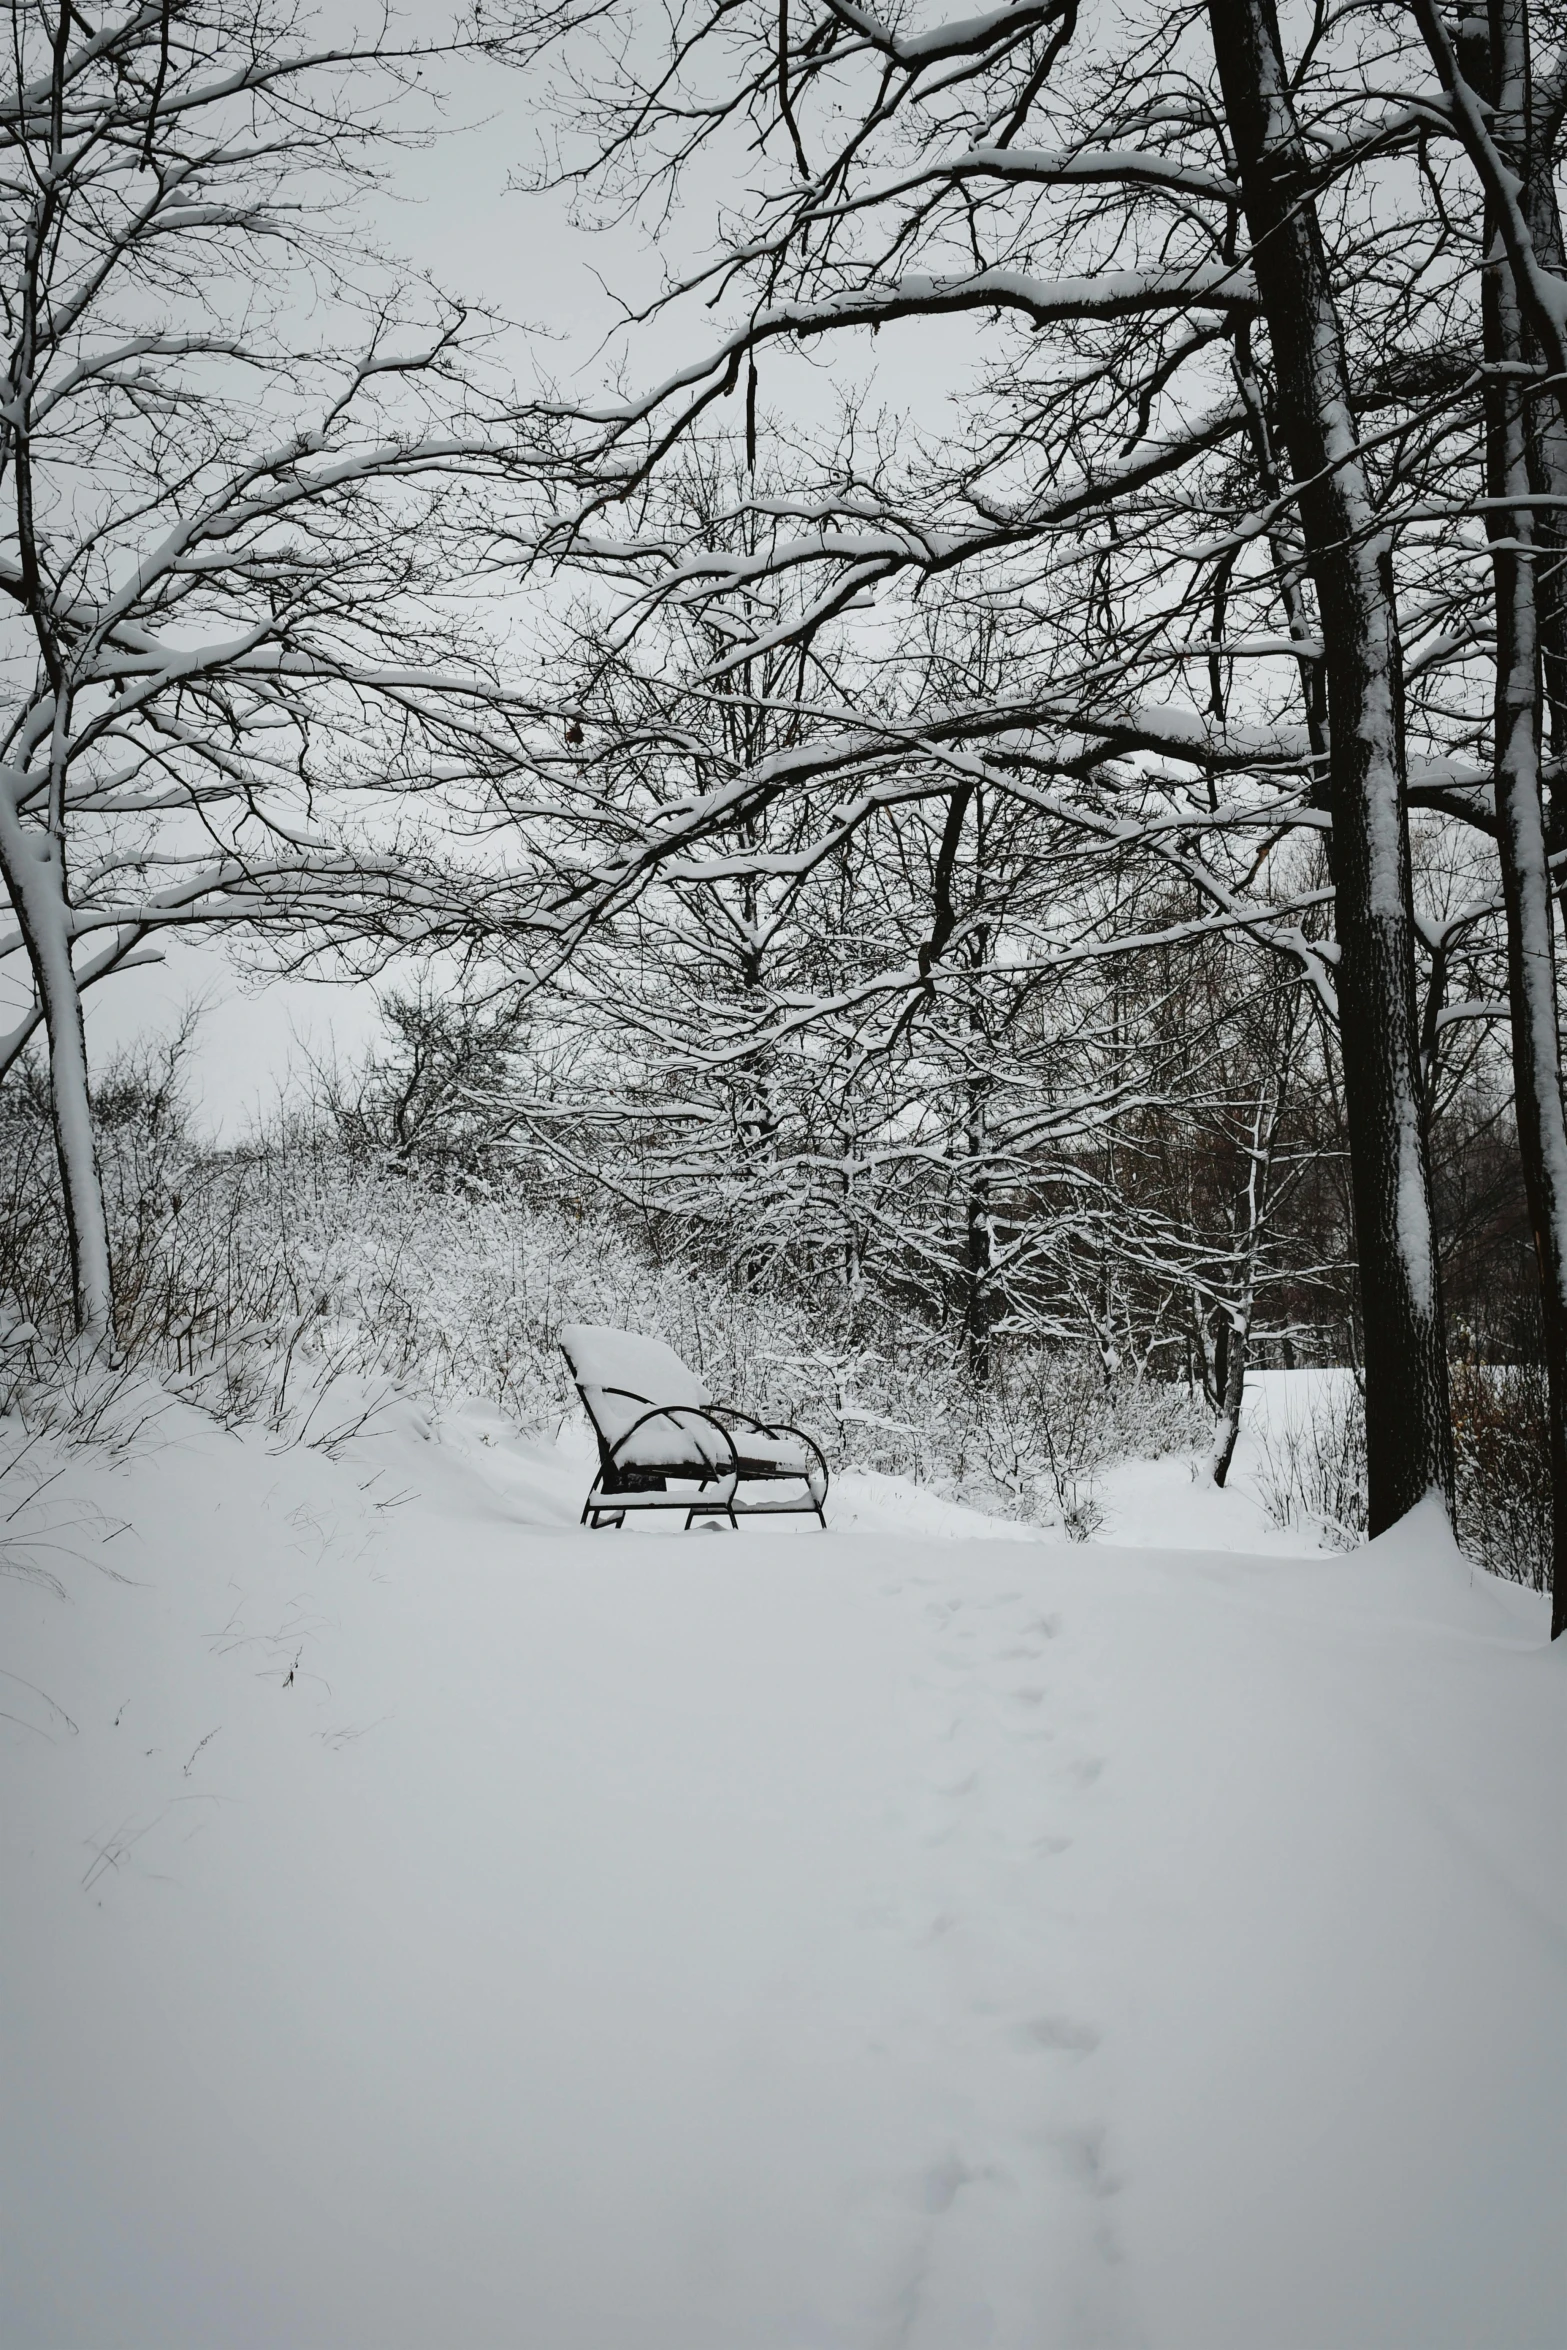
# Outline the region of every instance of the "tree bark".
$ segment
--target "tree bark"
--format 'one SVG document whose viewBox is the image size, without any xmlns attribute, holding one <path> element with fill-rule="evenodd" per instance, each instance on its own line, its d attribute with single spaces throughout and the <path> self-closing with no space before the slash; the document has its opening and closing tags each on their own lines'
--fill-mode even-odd
<svg viewBox="0 0 1567 2350">
<path fill-rule="evenodd" d="M 1226 1356 L 1226 1373 L 1210 1466 L 1212 1482 L 1221 1489 L 1225 1486 L 1237 1442 L 1244 1399 L 1246 1369 L 1248 1360 L 1250 1315 L 1248 1310 L 1244 1323 L 1231 1318 Z"/>
<path fill-rule="evenodd" d="M 78 1333 L 97 1340 L 109 1331 L 112 1311 L 110 1252 L 92 1121 L 82 1004 L 71 952 L 62 845 L 53 831 L 31 831 L 20 822 L 12 792 L 0 784 L 0 868 L 24 943 L 48 1039 L 53 1123 L 69 1249 L 75 1325 Z"/>
<path fill-rule="evenodd" d="M 1225 1487 L 1239 1433 L 1256 1300 L 1258 1261 L 1267 1221 L 1274 1155 L 1283 1112 L 1284 1096 L 1282 1077 L 1277 1077 L 1258 1105 L 1247 1152 L 1247 1177 L 1234 1202 L 1232 1217 L 1234 1271 L 1231 1296 L 1224 1304 L 1220 1335 L 1225 1339 L 1224 1364 L 1210 1473 L 1216 1487 Z"/>
<path fill-rule="evenodd" d="M 1415 938 L 1402 731 L 1401 661 L 1389 556 L 1358 449 L 1341 330 L 1312 193 L 1313 168 L 1294 113 L 1273 0 L 1209 0 L 1209 21 L 1278 381 L 1279 407 L 1321 617 L 1328 685 L 1330 804 L 1339 950 L 1338 999 L 1365 1339 L 1369 1532 L 1378 1534 L 1435 1489 L 1452 1511 L 1453 1460 L 1439 1272 L 1433 1223 L 1415 984 Z"/>
<path fill-rule="evenodd" d="M 1497 838 L 1505 903 L 1515 1108 L 1524 1180 L 1539 1269 L 1547 1372 L 1553 1497 L 1553 1639 L 1567 1629 L 1567 1119 L 1563 1108 L 1552 901 L 1542 791 L 1543 661 L 1536 592 L 1536 564 L 1548 551 L 1536 541 L 1527 387 L 1518 370 L 1534 354 L 1498 224 L 1488 215 L 1482 298 L 1486 378 L 1487 489 L 1490 499 L 1518 503 L 1488 506 L 1497 634 L 1494 736 Z M 1527 12 L 1521 0 L 1492 0 L 1492 136 L 1518 177 L 1527 178 L 1531 135 Z"/>
<path fill-rule="evenodd" d="M 112 1298 L 107 1228 L 93 1130 L 81 995 L 73 960 L 66 859 L 66 752 L 73 695 L 40 556 L 33 481 L 32 411 L 48 308 L 44 279 L 67 176 L 62 149 L 64 91 L 74 11 L 62 3 L 54 21 L 47 154 L 26 226 L 16 341 L 8 356 L 0 432 L 11 482 L 22 594 L 53 703 L 43 830 L 32 831 L 21 821 L 19 792 L 36 777 L 18 776 L 0 786 L 0 868 L 17 918 L 48 1040 L 52 1114 L 71 1267 L 76 1332 L 97 1339 L 111 1326 Z"/>
<path fill-rule="evenodd" d="M 993 1302 L 992 1295 L 993 1247 L 989 1172 L 985 1161 L 984 1108 L 978 1081 L 971 1079 L 967 1138 L 969 1166 L 966 1178 L 963 1294 L 966 1347 L 971 1380 L 978 1389 L 988 1387 L 991 1378 Z"/>
<path fill-rule="evenodd" d="M 1549 398 L 1531 401 L 1527 414 L 1530 469 L 1535 489 L 1563 500 L 1562 506 L 1546 505 L 1534 515 L 1534 540 L 1546 551 L 1535 565 L 1536 598 L 1546 716 L 1554 773 L 1551 789 L 1552 828 L 1564 836 L 1556 845 L 1567 845 L 1567 633 L 1567 425 L 1558 402 Z M 1556 276 L 1567 276 L 1567 249 L 1554 182 L 1554 158 L 1560 131 L 1562 96 L 1560 89 L 1548 92 L 1544 117 L 1530 92 L 1525 191 L 1525 208 L 1535 249 L 1543 265 Z M 1567 60 L 1557 60 L 1556 82 L 1567 80 Z M 1559 891 L 1567 886 L 1566 876 L 1556 884 Z"/>
</svg>

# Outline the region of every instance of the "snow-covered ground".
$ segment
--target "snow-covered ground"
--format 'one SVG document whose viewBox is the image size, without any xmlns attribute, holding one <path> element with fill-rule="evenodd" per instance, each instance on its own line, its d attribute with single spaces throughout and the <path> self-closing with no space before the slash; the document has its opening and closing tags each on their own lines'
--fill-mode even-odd
<svg viewBox="0 0 1567 2350">
<path fill-rule="evenodd" d="M 1544 1603 L 1471 1572 L 1428 1520 L 1353 1555 L 1299 1554 L 1246 1489 L 1216 1497 L 1176 1461 L 1126 1468 L 1105 1482 L 1106 1541 L 1054 1544 L 882 1478 L 844 1479 L 833 1532 L 579 1534 L 582 1444 L 521 1445 L 493 1413 L 399 1409 L 346 1459 L 224 1434 L 177 1404 L 124 1454 L 30 1459 L 62 1473 L 8 1521 L 3 1644 L 6 2234 L 0 2335 L 9 2350 L 1063 2350 L 1558 2350 L 1567 2332 L 1560 2220 L 1567 2169 L 1567 1876 L 1559 1839 L 1567 1658 L 1546 1649 Z"/>
</svg>

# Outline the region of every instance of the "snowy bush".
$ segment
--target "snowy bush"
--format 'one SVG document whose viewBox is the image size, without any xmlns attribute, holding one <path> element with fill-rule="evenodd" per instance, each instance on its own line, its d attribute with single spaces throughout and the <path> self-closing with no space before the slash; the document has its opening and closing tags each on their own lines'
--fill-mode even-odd
<svg viewBox="0 0 1567 2350">
<path fill-rule="evenodd" d="M 1098 1474 L 1120 1460 L 1199 1452 L 1211 1441 L 1211 1414 L 1183 1385 L 1124 1376 L 1107 1382 L 1099 1358 L 1085 1350 L 1023 1348 L 1003 1353 L 995 1376 L 984 1390 L 966 1389 L 954 1415 L 967 1440 L 958 1471 L 971 1498 L 998 1500 L 1018 1518 L 1059 1527 L 1075 1540 L 1089 1540 L 1103 1520 L 1094 1492 Z"/>
<path fill-rule="evenodd" d="M 1481 1365 L 1459 1362 L 1450 1366 L 1456 1474 L 1456 1531 L 1464 1551 L 1498 1576 L 1542 1592 L 1550 1588 L 1552 1513 L 1546 1378 L 1543 1367 Z M 1348 1372 L 1317 1376 L 1306 1411 L 1260 1433 L 1259 1491 L 1275 1523 L 1314 1531 L 1340 1548 L 1351 1548 L 1365 1537 L 1367 1518 L 1364 1406 L 1357 1384 Z"/>
<path fill-rule="evenodd" d="M 145 1394 L 144 1372 L 228 1422 L 261 1422 L 280 1439 L 335 1449 L 394 1392 L 483 1397 L 527 1430 L 551 1436 L 579 1408 L 558 1346 L 561 1327 L 575 1320 L 631 1326 L 662 1336 L 700 1371 L 718 1397 L 811 1426 L 837 1462 L 906 1476 L 952 1496 L 1086 1538 L 1098 1523 L 1093 1480 L 1116 1458 L 1203 1448 L 1208 1414 L 1182 1387 L 1106 1376 L 1090 1353 L 996 1342 L 987 1384 L 969 1378 L 958 1338 L 862 1281 L 824 1291 L 777 1268 L 759 1284 L 701 1256 L 668 1221 L 651 1225 L 614 1208 L 530 1195 L 525 1175 L 501 1188 L 445 1167 L 423 1172 L 349 1148 L 328 1127 L 286 1114 L 241 1149 L 213 1152 L 193 1134 L 180 1097 L 178 1046 L 119 1065 L 101 1089 L 100 1138 L 119 1297 L 115 1367 L 73 1368 L 62 1339 L 68 1312 L 43 1096 L 12 1088 L 0 1117 L 0 1141 L 32 1192 L 0 1234 L 0 1282 L 13 1325 L 46 1334 L 22 1353 L 15 1383 L 30 1423 L 101 1431 Z"/>
<path fill-rule="evenodd" d="M 183 1038 L 117 1063 L 99 1087 L 99 1136 L 115 1266 L 118 1318 L 114 1359 L 79 1359 L 65 1338 L 70 1313 L 45 1090 L 25 1071 L 0 1093 L 0 1147 L 8 1177 L 0 1223 L 0 1409 L 65 1441 L 124 1445 L 154 1423 L 170 1388 L 229 1423 L 261 1423 L 280 1441 L 337 1450 L 395 1394 L 482 1397 L 526 1430 L 551 1437 L 579 1408 L 558 1345 L 565 1323 L 596 1320 L 656 1333 L 699 1369 L 718 1397 L 811 1426 L 836 1463 L 905 1476 L 953 1498 L 1088 1539 L 1101 1524 L 1096 1481 L 1117 1460 L 1205 1451 L 1211 1415 L 1183 1384 L 1106 1372 L 1093 1351 L 996 1339 L 983 1385 L 970 1377 L 957 1336 L 864 1280 L 823 1287 L 776 1264 L 759 1283 L 708 1257 L 677 1225 L 530 1189 L 526 1170 L 498 1186 L 444 1160 L 424 1169 L 350 1145 L 329 1123 L 286 1112 L 241 1148 L 214 1152 L 193 1132 L 180 1088 Z M 1551 1548 L 1544 1372 L 1457 1364 L 1453 1372 L 1459 1534 L 1470 1554 L 1503 1576 L 1545 1589 Z M 1315 1373 L 1306 1407 L 1260 1434 L 1259 1492 L 1274 1521 L 1351 1548 L 1366 1530 L 1364 1413 L 1352 1374 Z"/>
<path fill-rule="evenodd" d="M 1275 1525 L 1304 1530 L 1338 1548 L 1351 1549 L 1365 1538 L 1367 1522 L 1364 1404 L 1352 1374 L 1322 1375 L 1313 1381 L 1304 1410 L 1287 1414 L 1280 1424 L 1259 1432 L 1261 1460 L 1257 1476 L 1259 1495 Z"/>
<path fill-rule="evenodd" d="M 1543 1367 L 1460 1364 L 1452 1366 L 1458 1533 L 1464 1548 L 1497 1574 L 1541 1592 L 1549 1589 L 1552 1548 L 1552 1497 L 1546 1376 Z"/>
</svg>

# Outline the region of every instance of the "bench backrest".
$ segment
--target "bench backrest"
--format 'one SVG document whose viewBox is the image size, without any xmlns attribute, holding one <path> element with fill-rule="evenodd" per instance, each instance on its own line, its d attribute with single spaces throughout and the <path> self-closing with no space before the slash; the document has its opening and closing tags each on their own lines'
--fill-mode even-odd
<svg viewBox="0 0 1567 2350">
<path fill-rule="evenodd" d="M 579 1390 L 602 1438 L 611 1446 L 651 1407 L 678 1405 L 704 1407 L 712 1400 L 710 1391 L 669 1346 L 656 1338 L 600 1325 L 569 1325 L 561 1330 L 561 1343 Z"/>
</svg>

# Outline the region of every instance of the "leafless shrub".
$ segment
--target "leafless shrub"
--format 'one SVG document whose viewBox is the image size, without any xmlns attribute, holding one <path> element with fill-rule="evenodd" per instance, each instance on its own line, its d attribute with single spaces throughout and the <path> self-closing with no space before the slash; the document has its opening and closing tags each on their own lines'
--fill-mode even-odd
<svg viewBox="0 0 1567 2350">
<path fill-rule="evenodd" d="M 0 1310 L 36 1309 L 46 1333 L 29 1379 L 26 1415 L 70 1441 L 131 1442 L 174 1394 L 227 1424 L 261 1424 L 275 1440 L 336 1452 L 372 1428 L 398 1391 L 484 1396 L 524 1427 L 552 1434 L 578 1407 L 558 1348 L 561 1326 L 576 1319 L 634 1326 L 662 1335 L 701 1370 L 715 1394 L 812 1425 L 841 1462 L 908 1476 L 973 1503 L 1088 1537 L 1100 1522 L 1095 1479 L 1117 1457 L 1203 1447 L 1207 1415 L 1178 1386 L 1106 1377 L 1096 1357 L 1064 1347 L 997 1345 L 991 1380 L 973 1384 L 957 1336 L 876 1291 L 775 1277 L 759 1285 L 612 1210 L 530 1200 L 520 1179 L 495 1188 L 467 1173 L 378 1162 L 327 1127 L 284 1116 L 240 1149 L 214 1152 L 193 1135 L 180 1087 L 184 1034 L 171 1047 L 118 1062 L 102 1083 L 101 1147 L 121 1305 L 113 1350 L 77 1360 L 64 1337 L 69 1302 L 43 1262 L 55 1244 L 47 1219 L 0 1233 Z M 47 1105 L 13 1089 L 0 1128 L 20 1164 Z"/>
<path fill-rule="evenodd" d="M 52 1460 L 41 1429 L 29 1429 L 17 1414 L 9 1411 L 0 1423 L 0 1574 L 44 1588 L 56 1596 L 64 1596 L 64 1586 L 39 1554 L 41 1548 L 38 1504 L 40 1497 L 60 1474 L 59 1464 Z"/>
<path fill-rule="evenodd" d="M 1183 1385 L 1128 1378 L 1106 1379 L 1100 1360 L 1086 1349 L 1030 1348 L 1005 1357 L 985 1389 L 967 1389 L 968 1453 L 979 1473 L 968 1475 L 969 1497 L 993 1505 L 998 1497 L 1014 1516 L 1061 1527 L 1073 1540 L 1089 1540 L 1104 1522 L 1095 1487 L 1102 1472 L 1120 1460 L 1201 1451 L 1211 1439 L 1210 1416 L 1200 1398 L 1191 1397 Z"/>
<path fill-rule="evenodd" d="M 1497 1576 L 1543 1592 L 1550 1588 L 1552 1506 L 1545 1371 L 1540 1366 L 1492 1366 L 1455 1362 L 1450 1370 L 1456 1461 L 1456 1532 L 1465 1552 Z M 1351 1548 L 1365 1538 L 1367 1519 L 1363 1404 L 1348 1375 L 1319 1386 L 1305 1415 L 1261 1432 L 1258 1486 L 1273 1522 L 1314 1531 L 1339 1548 Z"/>
<path fill-rule="evenodd" d="M 91 1448 L 117 1460 L 131 1455 L 168 1415 L 172 1400 L 162 1385 L 135 1362 L 110 1357 L 99 1351 L 66 1350 L 57 1359 L 42 1365 L 19 1399 L 19 1415 L 26 1426 L 46 1430 L 60 1448 L 69 1451 Z"/>
<path fill-rule="evenodd" d="M 58 1425 L 40 1419 L 31 1425 L 13 1409 L 0 1416 L 0 1577 L 11 1577 L 63 1598 L 67 1587 L 57 1570 L 66 1562 L 88 1566 L 116 1581 L 126 1580 L 97 1553 L 126 1528 L 78 1495 L 63 1496 L 57 1489 L 67 1467 L 75 1433 L 67 1415 L 57 1412 Z"/>
<path fill-rule="evenodd" d="M 1551 1585 L 1552 1507 L 1546 1374 L 1542 1366 L 1492 1366 L 1458 1363 L 1451 1368 L 1457 1481 L 1457 1529 L 1463 1549 L 1497 1575 L 1543 1593 Z"/>
<path fill-rule="evenodd" d="M 1257 1483 L 1262 1503 L 1275 1525 L 1312 1532 L 1335 1548 L 1351 1549 L 1364 1539 L 1367 1521 L 1364 1405 L 1354 1381 L 1346 1374 L 1314 1385 L 1306 1410 L 1260 1432 Z"/>
</svg>

